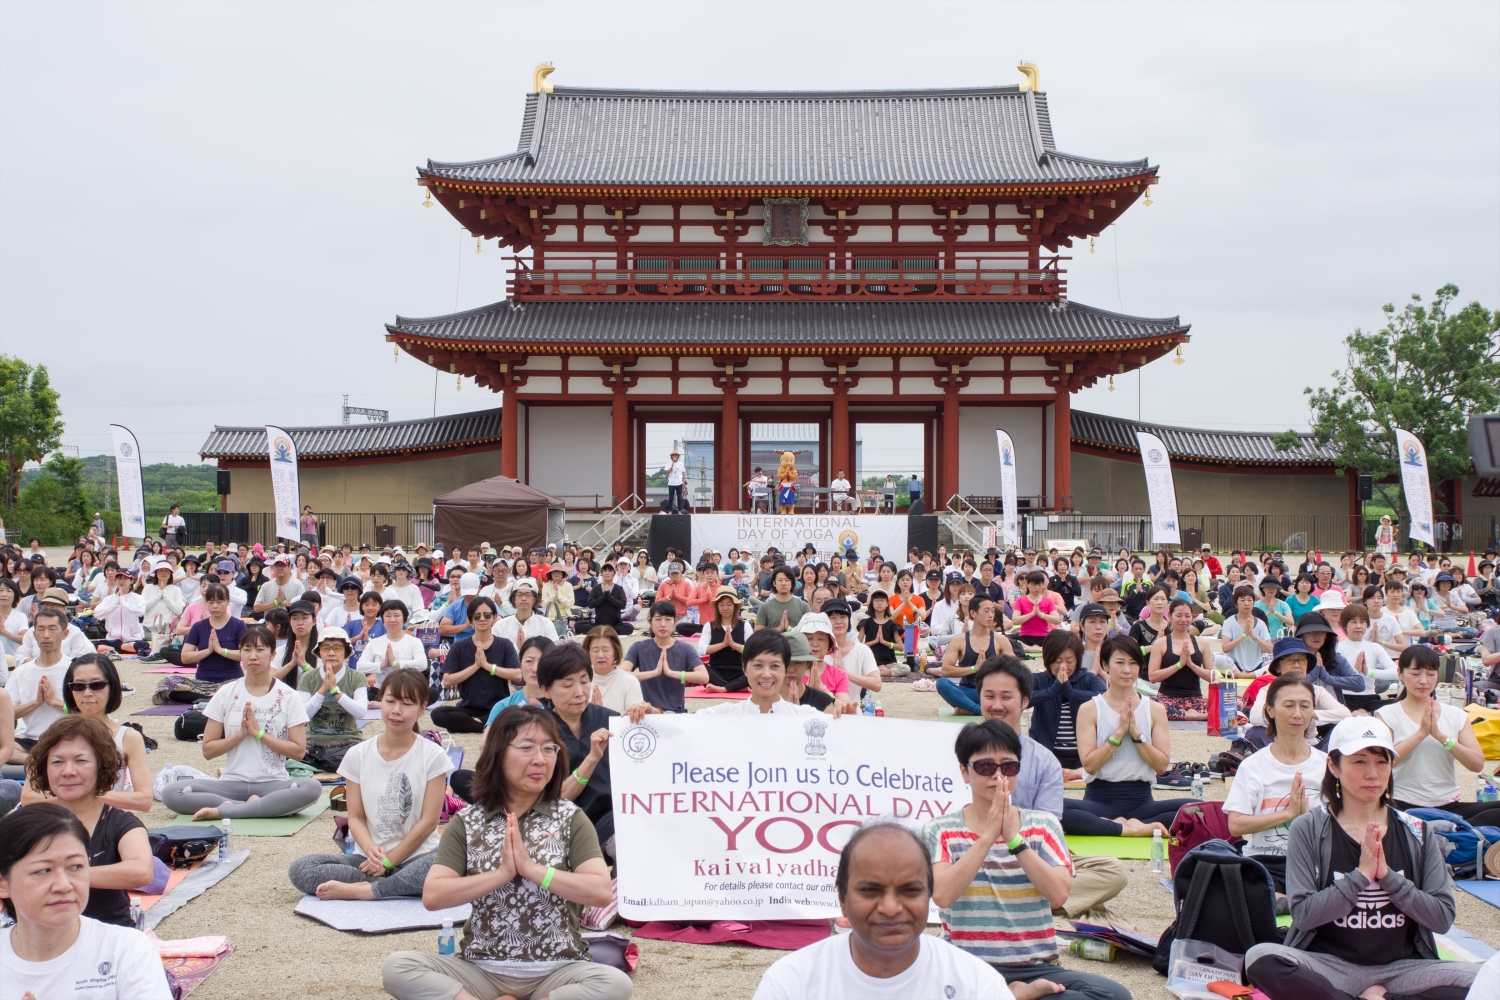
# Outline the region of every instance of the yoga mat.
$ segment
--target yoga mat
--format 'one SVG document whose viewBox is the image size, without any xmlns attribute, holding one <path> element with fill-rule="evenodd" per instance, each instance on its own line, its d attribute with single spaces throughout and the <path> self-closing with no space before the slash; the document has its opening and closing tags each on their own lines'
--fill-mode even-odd
<svg viewBox="0 0 1500 1000">
<path fill-rule="evenodd" d="M 172 958 L 162 959 L 163 966 L 172 976 L 181 988 L 180 997 L 185 998 L 215 971 L 219 965 L 233 953 L 235 946 L 231 943 L 224 951 L 217 955 L 210 957 Z"/>
<path fill-rule="evenodd" d="M 434 911 L 425 909 L 420 898 L 414 897 L 367 901 L 321 900 L 313 895 L 304 895 L 293 912 L 309 917 L 341 931 L 355 931 L 363 933 L 379 933 L 441 927 L 444 921 L 452 921 L 455 925 L 468 921 L 471 911 L 470 904 Z"/>
<path fill-rule="evenodd" d="M 285 817 L 271 818 L 234 818 L 233 823 L 233 836 L 285 837 L 294 835 L 329 807 L 329 798 L 326 791 L 317 802 L 301 811 Z M 177 815 L 171 823 L 198 826 L 219 826 L 221 820 L 192 821 L 189 815 Z"/>
<path fill-rule="evenodd" d="M 938 721 L 956 723 L 964 725 L 983 721 L 982 716 L 972 715 L 958 715 L 952 706 L 944 705 L 938 708 Z"/>
<path fill-rule="evenodd" d="M 1496 954 L 1496 949 L 1486 942 L 1455 926 L 1443 934 L 1436 934 L 1435 938 L 1441 958 L 1477 963 L 1483 963 Z"/>
<path fill-rule="evenodd" d="M 176 888 L 191 872 L 201 866 L 201 863 L 190 868 L 173 870 L 170 874 L 164 892 L 160 894 L 134 896 L 143 910 L 148 910 Z"/>
<path fill-rule="evenodd" d="M 1105 856 L 1119 859 L 1140 860 L 1150 860 L 1152 837 L 1121 837 L 1079 836 L 1067 835 L 1066 840 L 1070 853 L 1076 856 Z"/>
<path fill-rule="evenodd" d="M 714 693 L 706 692 L 702 686 L 691 686 L 684 693 L 685 699 L 712 699 L 735 700 L 748 700 L 751 696 L 749 690 L 744 690 L 733 692 Z"/>
<path fill-rule="evenodd" d="M 1500 909 L 1500 881 L 1492 880 L 1455 880 L 1454 885 L 1473 896 L 1486 902 Z"/>
<path fill-rule="evenodd" d="M 196 667 L 167 666 L 169 667 L 154 668 L 141 671 L 145 674 L 176 674 L 191 675 L 196 673 Z"/>
<path fill-rule="evenodd" d="M 196 868 L 188 871 L 187 877 L 158 900 L 145 914 L 146 929 L 153 929 L 164 919 L 204 893 L 235 871 L 249 856 L 249 850 L 241 850 L 223 861 L 206 861 Z"/>
<path fill-rule="evenodd" d="M 732 943 L 782 950 L 796 950 L 829 937 L 829 920 L 776 920 L 772 921 L 714 921 L 707 924 L 682 924 L 666 921 L 652 921 L 634 930 L 634 937 L 678 941 L 697 944 Z"/>
<path fill-rule="evenodd" d="M 193 709 L 193 705 L 189 703 L 175 703 L 159 706 L 154 706 L 132 713 L 133 716 L 180 716 Z"/>
</svg>

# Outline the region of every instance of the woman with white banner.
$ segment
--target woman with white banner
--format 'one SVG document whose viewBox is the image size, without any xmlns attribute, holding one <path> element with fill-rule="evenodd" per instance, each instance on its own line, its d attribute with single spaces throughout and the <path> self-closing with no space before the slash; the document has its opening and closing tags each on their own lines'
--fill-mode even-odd
<svg viewBox="0 0 1500 1000">
<path fill-rule="evenodd" d="M 743 670 L 751 697 L 749 701 L 732 701 L 701 710 L 701 713 L 732 715 L 782 714 L 797 714 L 820 715 L 817 709 L 788 701 L 782 695 L 784 681 L 791 662 L 791 648 L 786 638 L 778 631 L 763 629 L 754 632 L 744 644 L 742 652 Z"/>
</svg>

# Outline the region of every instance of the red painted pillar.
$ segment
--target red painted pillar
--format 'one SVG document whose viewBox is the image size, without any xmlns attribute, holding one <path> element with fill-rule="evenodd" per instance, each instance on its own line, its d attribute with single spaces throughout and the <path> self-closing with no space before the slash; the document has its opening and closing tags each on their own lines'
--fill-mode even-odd
<svg viewBox="0 0 1500 1000">
<path fill-rule="evenodd" d="M 507 385 L 502 391 L 502 440 L 501 475 L 518 480 L 519 420 L 519 408 L 515 385 Z"/>
<path fill-rule="evenodd" d="M 621 503 L 630 493 L 631 452 L 629 430 L 629 411 L 625 385 L 619 385 L 614 390 L 612 400 L 612 483 L 611 488 L 614 498 L 611 506 Z"/>
<path fill-rule="evenodd" d="M 944 394 L 942 420 L 942 458 L 940 475 L 941 483 L 940 489 L 928 497 L 929 509 L 935 511 L 945 508 L 950 498 L 959 491 L 959 397 L 957 384 L 950 382 Z"/>
<path fill-rule="evenodd" d="M 1054 416 L 1054 476 L 1056 492 L 1056 510 L 1071 510 L 1073 506 L 1071 487 L 1071 440 L 1070 393 L 1066 385 L 1058 387 Z"/>
<path fill-rule="evenodd" d="M 847 389 L 840 383 L 833 386 L 833 396 L 830 435 L 829 483 L 841 467 L 852 484 L 855 480 L 856 474 L 850 442 L 849 409 Z"/>
<path fill-rule="evenodd" d="M 713 507 L 718 510 L 737 511 L 741 506 L 739 501 L 741 476 L 739 440 L 740 436 L 738 406 L 736 387 L 730 384 L 724 388 L 719 444 L 721 454 L 718 459 L 719 471 L 717 495 Z"/>
</svg>

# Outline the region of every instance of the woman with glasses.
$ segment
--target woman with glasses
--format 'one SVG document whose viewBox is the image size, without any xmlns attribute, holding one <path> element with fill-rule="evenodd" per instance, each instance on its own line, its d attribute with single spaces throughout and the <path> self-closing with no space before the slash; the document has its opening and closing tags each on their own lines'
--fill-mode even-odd
<svg viewBox="0 0 1500 1000">
<path fill-rule="evenodd" d="M 468 600 L 468 620 L 474 630 L 473 636 L 454 643 L 443 666 L 445 687 L 458 689 L 461 700 L 455 705 L 436 708 L 431 712 L 433 724 L 454 732 L 481 733 L 494 705 L 512 694 L 512 684 L 519 686 L 522 682 L 518 652 L 511 640 L 494 634 L 493 629 L 499 619 L 498 608 L 490 598 L 476 596 Z"/>
<path fill-rule="evenodd" d="M 418 671 L 399 669 L 388 676 L 378 693 L 384 732 L 348 751 L 337 770 L 346 780 L 348 835 L 354 842 L 352 853 L 307 855 L 292 862 L 288 876 L 295 887 L 320 899 L 365 900 L 420 896 L 439 841 L 437 827 L 445 796 L 447 777 L 454 766 L 441 746 L 419 736 L 418 727 L 428 694 L 427 678 Z"/>
<path fill-rule="evenodd" d="M 103 802 L 116 808 L 146 813 L 153 807 L 152 786 L 144 738 L 139 730 L 125 726 L 111 718 L 109 714 L 119 710 L 122 700 L 121 681 L 113 662 L 104 654 L 88 654 L 75 659 L 68 668 L 62 684 L 64 704 L 69 714 L 98 719 L 108 730 L 120 759 L 121 767 L 111 789 L 101 797 Z M 40 793 L 28 787 L 23 790 L 22 803 L 27 804 L 44 800 Z"/>
<path fill-rule="evenodd" d="M 568 758 L 562 755 L 563 736 L 553 715 L 540 708 L 519 705 L 501 713 L 480 757 L 473 784 L 474 804 L 452 818 L 443 833 L 423 891 L 423 904 L 430 909 L 473 904 L 457 956 L 398 951 L 387 958 L 382 968 L 383 988 L 397 1000 L 460 996 L 587 997 L 596 1000 L 626 1000 L 634 988 L 625 973 L 593 961 L 578 924 L 579 907 L 608 905 L 614 897 L 599 838 L 584 812 L 563 791 L 575 778 L 565 773 Z M 569 649 L 582 653 L 576 645 L 564 643 L 548 651 L 541 670 L 547 675 L 547 657 Z"/>
</svg>

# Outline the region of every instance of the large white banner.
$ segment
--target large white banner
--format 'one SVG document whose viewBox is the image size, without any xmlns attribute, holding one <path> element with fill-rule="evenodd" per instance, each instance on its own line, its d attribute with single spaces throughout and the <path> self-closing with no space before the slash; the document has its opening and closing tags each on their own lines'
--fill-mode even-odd
<svg viewBox="0 0 1500 1000">
<path fill-rule="evenodd" d="M 731 547 L 762 552 L 773 545 L 785 553 L 800 550 L 810 541 L 819 553 L 826 556 L 852 547 L 865 557 L 871 546 L 879 546 L 883 556 L 899 563 L 904 559 L 908 540 L 908 518 L 901 515 L 867 515 L 845 514 L 809 515 L 722 514 L 691 515 L 691 552 L 694 559 L 706 548 L 726 553 Z"/>
<path fill-rule="evenodd" d="M 639 920 L 793 919 L 826 918 L 839 914 L 834 882 L 840 849 L 858 826 L 875 817 L 897 818 L 918 830 L 929 819 L 960 808 L 970 801 L 953 749 L 958 728 L 943 723 L 854 716 L 766 715 L 729 716 L 693 714 L 648 716 L 639 727 L 613 718 L 610 757 L 621 916 Z"/>
<path fill-rule="evenodd" d="M 278 427 L 266 425 L 272 484 L 276 511 L 277 537 L 287 538 L 295 541 L 300 539 L 299 525 L 300 507 L 297 456 L 295 446 L 289 433 Z"/>
<path fill-rule="evenodd" d="M 1167 448 L 1159 438 L 1149 433 L 1136 430 L 1148 492 L 1152 524 L 1151 544 L 1181 543 L 1175 490 Z"/>
<path fill-rule="evenodd" d="M 999 454 L 1002 492 L 1002 510 L 1001 533 L 1006 545 L 1020 545 L 1016 473 L 1016 451 L 1012 440 L 1008 434 L 1002 430 L 996 429 Z"/>
<path fill-rule="evenodd" d="M 146 538 L 148 534 L 145 524 L 145 518 L 141 470 L 140 448 L 136 436 L 127 427 L 111 423 L 121 520 L 121 535 L 131 538 Z"/>
<path fill-rule="evenodd" d="M 1410 517 L 1409 537 L 1434 546 L 1432 498 L 1425 449 L 1420 440 L 1410 433 L 1397 428 L 1395 432 L 1404 494 Z"/>
</svg>

